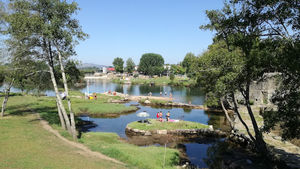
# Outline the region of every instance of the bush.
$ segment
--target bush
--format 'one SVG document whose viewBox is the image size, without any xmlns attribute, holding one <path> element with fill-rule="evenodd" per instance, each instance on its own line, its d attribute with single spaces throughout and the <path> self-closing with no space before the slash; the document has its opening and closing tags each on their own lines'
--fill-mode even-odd
<svg viewBox="0 0 300 169">
<path fill-rule="evenodd" d="M 170 79 L 172 82 L 175 78 L 175 76 L 172 72 L 170 75 Z"/>
</svg>

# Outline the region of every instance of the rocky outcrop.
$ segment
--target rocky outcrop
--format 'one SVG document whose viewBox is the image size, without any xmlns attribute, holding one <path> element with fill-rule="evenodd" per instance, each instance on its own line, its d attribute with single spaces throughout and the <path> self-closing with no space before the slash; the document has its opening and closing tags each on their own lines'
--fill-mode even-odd
<svg viewBox="0 0 300 169">
<path fill-rule="evenodd" d="M 220 130 L 214 130 L 212 127 L 203 129 L 185 129 L 167 130 L 154 130 L 148 131 L 136 129 L 131 128 L 127 126 L 125 130 L 126 134 L 130 136 L 142 136 L 161 135 L 170 135 L 174 136 L 193 137 L 201 136 L 208 137 L 226 137 L 227 135 L 226 133 Z"/>
</svg>

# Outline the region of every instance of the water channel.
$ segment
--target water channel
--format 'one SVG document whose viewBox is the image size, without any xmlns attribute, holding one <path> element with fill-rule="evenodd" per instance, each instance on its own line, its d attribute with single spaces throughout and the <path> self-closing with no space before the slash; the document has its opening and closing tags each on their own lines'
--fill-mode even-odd
<svg viewBox="0 0 300 169">
<path fill-rule="evenodd" d="M 204 160 L 208 158 L 209 150 L 213 148 L 223 140 L 221 139 L 212 139 L 200 138 L 191 142 L 178 142 L 168 143 L 159 141 L 159 142 L 151 141 L 147 138 L 141 141 L 136 141 L 126 136 L 125 129 L 127 124 L 141 119 L 136 114 L 142 111 L 146 111 L 150 114 L 150 118 L 156 118 L 156 112 L 162 111 L 165 115 L 169 110 L 171 114 L 171 119 L 178 119 L 197 122 L 205 124 L 213 125 L 214 129 L 228 130 L 228 124 L 223 113 L 213 112 L 208 112 L 203 110 L 197 109 L 169 108 L 144 106 L 136 102 L 130 102 L 125 104 L 129 106 L 130 104 L 138 105 L 139 109 L 138 111 L 131 113 L 118 116 L 120 117 L 108 118 L 98 117 L 96 118 L 84 116 L 81 119 L 91 121 L 97 125 L 97 126 L 86 130 L 85 132 L 112 132 L 116 133 L 121 137 L 131 142 L 140 146 L 150 146 L 148 145 L 162 146 L 166 143 L 168 147 L 179 149 L 189 163 L 200 168 L 208 168 L 208 163 Z M 138 85 L 128 85 L 118 84 L 105 80 L 95 80 L 93 81 L 89 81 L 88 86 L 76 90 L 80 90 L 82 93 L 89 91 L 89 93 L 101 93 L 109 91 L 109 90 L 119 92 L 126 94 L 139 96 L 140 95 L 148 95 L 149 91 L 154 96 L 160 96 L 161 91 L 163 96 L 168 98 L 171 92 L 175 102 L 190 103 L 198 105 L 202 105 L 204 102 L 204 93 L 198 88 L 177 87 L 171 86 L 160 86 Z M 48 96 L 54 96 L 54 91 L 49 90 L 44 93 Z M 17 88 L 12 88 L 12 92 L 20 92 Z M 0 87 L 0 91 L 4 88 Z"/>
<path fill-rule="evenodd" d="M 172 108 L 156 107 L 144 106 L 142 105 L 135 102 L 126 103 L 128 106 L 132 104 L 136 105 L 138 104 L 139 110 L 133 113 L 121 115 L 119 117 L 111 118 L 104 118 L 82 117 L 83 120 L 89 120 L 94 122 L 98 126 L 88 129 L 87 132 L 91 131 L 94 132 L 112 132 L 116 133 L 121 137 L 133 142 L 135 144 L 142 146 L 154 145 L 159 146 L 164 146 L 165 143 L 160 141 L 158 142 L 149 141 L 149 138 L 144 139 L 145 143 L 142 141 L 134 141 L 126 136 L 125 129 L 127 124 L 134 121 L 141 120 L 136 114 L 142 111 L 147 111 L 151 117 L 148 118 L 156 118 L 156 112 L 162 111 L 164 114 L 170 111 L 172 119 L 180 119 L 188 121 L 192 121 L 212 125 L 216 129 L 227 130 L 228 126 L 223 113 L 213 112 L 207 112 L 203 110 L 195 109 Z M 90 81 L 88 87 L 81 89 L 82 92 L 101 93 L 109 91 L 109 90 L 131 95 L 147 95 L 150 91 L 153 96 L 160 96 L 161 91 L 164 97 L 169 97 L 169 93 L 172 93 L 174 101 L 186 103 L 190 102 L 193 104 L 202 105 L 204 102 L 204 93 L 198 88 L 177 87 L 169 86 L 160 86 L 138 85 L 125 85 L 112 83 L 104 80 L 99 80 L 95 81 Z M 179 149 L 188 159 L 191 164 L 201 168 L 207 168 L 208 166 L 205 161 L 208 149 L 218 142 L 222 141 L 222 139 L 200 139 L 190 142 L 182 142 L 168 143 L 167 146 Z"/>
</svg>

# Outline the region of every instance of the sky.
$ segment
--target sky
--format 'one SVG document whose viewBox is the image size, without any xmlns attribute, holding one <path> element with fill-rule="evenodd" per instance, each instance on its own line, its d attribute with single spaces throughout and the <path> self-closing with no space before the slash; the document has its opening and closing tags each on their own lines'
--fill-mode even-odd
<svg viewBox="0 0 300 169">
<path fill-rule="evenodd" d="M 76 48 L 77 55 L 75 58 L 79 60 L 83 63 L 92 63 L 102 65 L 112 65 L 113 59 L 117 57 L 123 58 L 124 62 L 131 57 L 137 65 L 143 53 L 157 53 L 163 56 L 165 63 L 172 64 L 176 64 L 182 61 L 187 52 L 191 52 L 197 55 L 203 53 L 211 43 L 214 33 L 208 30 L 200 30 L 199 26 L 209 22 L 204 11 L 214 9 L 221 9 L 223 5 L 223 0 L 130 0 L 76 0 L 81 9 L 75 17 L 78 19 L 85 33 L 89 34 L 89 38 L 84 41 L 80 41 L 80 43 Z"/>
</svg>

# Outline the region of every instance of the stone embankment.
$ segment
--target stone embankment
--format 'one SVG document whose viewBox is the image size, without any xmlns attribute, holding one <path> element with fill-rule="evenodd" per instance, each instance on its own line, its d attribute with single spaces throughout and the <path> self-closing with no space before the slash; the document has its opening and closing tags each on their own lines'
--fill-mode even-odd
<svg viewBox="0 0 300 169">
<path fill-rule="evenodd" d="M 181 136 L 189 138 L 201 136 L 204 137 L 226 137 L 227 134 L 225 132 L 218 130 L 214 130 L 212 126 L 209 127 L 211 128 L 201 129 L 185 129 L 167 130 L 154 130 L 148 131 L 136 129 L 131 128 L 127 126 L 125 130 L 126 134 L 130 135 L 131 136 L 145 136 L 160 135 L 164 135 Z"/>
</svg>

